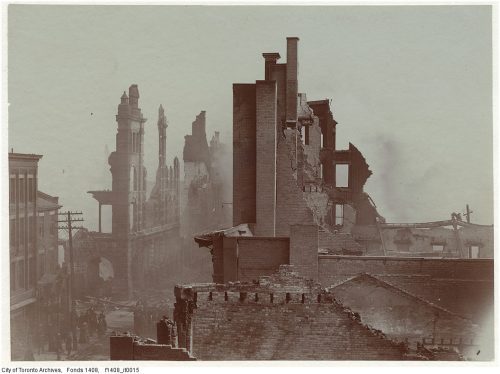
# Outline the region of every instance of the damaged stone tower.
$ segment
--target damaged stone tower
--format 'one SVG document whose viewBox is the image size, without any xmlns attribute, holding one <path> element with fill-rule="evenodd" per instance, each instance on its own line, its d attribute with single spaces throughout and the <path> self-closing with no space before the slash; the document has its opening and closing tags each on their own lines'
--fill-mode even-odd
<svg viewBox="0 0 500 374">
<path fill-rule="evenodd" d="M 138 105 L 139 92 L 136 84 L 130 86 L 128 95 L 123 92 L 116 117 L 118 127 L 116 137 L 116 150 L 111 153 L 108 160 L 112 177 L 112 190 L 96 191 L 88 191 L 99 203 L 99 233 L 80 233 L 75 246 L 83 245 L 94 249 L 88 253 L 88 258 L 78 258 L 84 265 L 104 258 L 110 262 L 114 271 L 113 292 L 128 293 L 147 286 L 146 273 L 154 273 L 159 265 L 167 261 L 168 253 L 175 249 L 179 239 L 180 213 L 180 171 L 179 160 L 175 158 L 172 166 L 166 166 L 166 136 L 167 122 L 163 107 L 159 107 L 158 130 L 158 167 L 156 175 L 156 182 L 148 199 L 146 193 L 146 169 L 144 165 L 144 125 L 146 121 Z M 110 205 L 112 209 L 112 233 L 102 233 L 101 210 L 103 205 Z M 96 275 L 85 274 L 87 279 Z"/>
</svg>

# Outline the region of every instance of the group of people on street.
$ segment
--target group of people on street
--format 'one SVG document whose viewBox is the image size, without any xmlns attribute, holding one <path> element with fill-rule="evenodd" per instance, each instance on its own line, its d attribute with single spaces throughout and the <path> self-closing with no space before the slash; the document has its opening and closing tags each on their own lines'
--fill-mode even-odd
<svg viewBox="0 0 500 374">
<path fill-rule="evenodd" d="M 79 342 L 84 344 L 89 342 L 89 338 L 94 335 L 94 334 L 100 338 L 104 335 L 107 329 L 107 325 L 104 313 L 101 311 L 98 315 L 93 307 L 89 307 L 86 312 L 76 316 L 77 325 L 80 331 L 79 338 Z"/>
<path fill-rule="evenodd" d="M 74 306 L 69 316 L 60 314 L 56 314 L 50 318 L 45 323 L 41 322 L 36 329 L 32 332 L 28 350 L 26 351 L 25 360 L 34 360 L 34 355 L 39 355 L 47 353 L 55 353 L 58 361 L 61 359 L 62 354 L 66 353 L 67 358 L 78 349 L 78 344 L 85 344 L 89 342 L 89 338 L 95 335 L 100 339 L 105 335 L 107 328 L 107 324 L 105 316 L 103 312 L 97 313 L 93 307 L 89 307 L 86 311 L 79 314 Z"/>
</svg>

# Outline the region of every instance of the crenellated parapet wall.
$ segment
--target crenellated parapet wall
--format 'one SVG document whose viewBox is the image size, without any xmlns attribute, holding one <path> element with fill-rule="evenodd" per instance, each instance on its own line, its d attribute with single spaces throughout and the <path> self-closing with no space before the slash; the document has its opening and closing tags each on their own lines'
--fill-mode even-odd
<svg viewBox="0 0 500 374">
<path fill-rule="evenodd" d="M 179 346 L 185 348 L 197 359 L 205 360 L 304 359 L 403 359 L 405 352 L 405 346 L 387 338 L 384 334 L 363 324 L 359 316 L 344 306 L 318 284 L 313 281 L 300 278 L 291 266 L 281 266 L 279 272 L 271 276 L 261 277 L 256 283 L 199 284 L 175 287 L 176 302 L 174 316 L 178 331 Z M 282 344 L 286 344 L 288 349 L 283 349 Z"/>
</svg>

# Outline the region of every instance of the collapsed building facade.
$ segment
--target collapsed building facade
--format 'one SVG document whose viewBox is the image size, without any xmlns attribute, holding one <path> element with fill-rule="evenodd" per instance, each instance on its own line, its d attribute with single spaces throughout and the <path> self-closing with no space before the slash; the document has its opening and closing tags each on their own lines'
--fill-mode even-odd
<svg viewBox="0 0 500 374">
<path fill-rule="evenodd" d="M 180 220 L 180 167 L 178 158 L 174 158 L 172 166 L 166 164 L 166 130 L 168 126 L 163 107 L 159 107 L 157 127 L 159 144 L 158 161 L 155 184 L 149 197 L 146 196 L 146 169 L 144 165 L 144 134 L 146 121 L 138 104 L 139 94 L 137 85 L 131 85 L 128 93 L 123 93 L 116 117 L 118 127 L 116 138 L 116 151 L 111 153 L 108 160 L 112 177 L 112 190 L 88 191 L 99 202 L 99 228 L 96 233 L 83 229 L 77 232 L 74 239 L 76 271 L 75 280 L 81 293 L 86 294 L 93 292 L 118 294 L 131 296 L 133 290 L 140 290 L 154 283 L 154 274 L 163 272 L 160 265 L 167 260 L 169 253 L 178 247 Z M 102 232 L 101 211 L 103 205 L 110 205 L 112 210 L 112 230 L 109 234 Z"/>
<path fill-rule="evenodd" d="M 412 224 L 387 224 L 363 187 L 371 172 L 362 154 L 352 143 L 347 150 L 337 150 L 335 146 L 336 122 L 333 117 L 329 100 L 307 101 L 306 95 L 298 92 L 298 38 L 287 38 L 287 63 L 278 63 L 279 53 L 264 53 L 264 79 L 252 84 L 233 84 L 233 228 L 197 235 L 194 240 L 202 247 L 208 247 L 212 256 L 214 285 L 188 284 L 177 287 L 175 313 L 180 347 L 184 347 L 197 358 L 222 360 L 227 358 L 240 359 L 373 359 L 377 349 L 358 336 L 345 347 L 335 338 L 340 322 L 335 318 L 322 320 L 323 325 L 313 323 L 314 331 L 328 331 L 329 351 L 309 352 L 309 345 L 316 346 L 313 338 L 294 348 L 288 356 L 275 342 L 283 338 L 289 345 L 304 334 L 299 330 L 290 330 L 287 326 L 301 314 L 304 327 L 327 313 L 322 311 L 306 316 L 308 289 L 301 286 L 287 292 L 284 279 L 273 292 L 254 289 L 248 285 L 260 284 L 262 277 L 273 277 L 285 265 L 292 266 L 297 275 L 318 285 L 322 291 L 314 293 L 319 303 L 321 292 L 328 292 L 343 308 L 352 309 L 362 322 L 382 331 L 384 338 L 396 340 L 412 347 L 443 349 L 474 359 L 492 359 L 493 349 L 492 325 L 493 299 L 493 227 L 474 225 L 462 221 L 458 214 L 453 214 L 450 220 Z M 255 306 L 254 302 L 262 303 L 264 299 L 283 308 L 275 313 Z M 234 342 L 241 328 L 252 343 L 240 348 Z M 384 297 L 380 303 L 372 303 L 368 295 L 375 290 Z M 290 301 L 298 299 L 291 312 Z M 353 350 L 354 356 L 345 355 L 346 350 Z"/>
<path fill-rule="evenodd" d="M 231 186 L 224 177 L 224 161 L 229 157 L 226 145 L 220 141 L 220 133 L 216 131 L 208 144 L 206 130 L 206 111 L 201 111 L 192 124 L 191 134 L 185 136 L 185 142 L 183 151 L 184 173 L 184 181 L 182 223 L 182 235 L 189 237 L 191 244 L 193 235 L 200 232 L 228 227 L 231 223 L 232 208 L 223 198 L 230 194 Z"/>
</svg>

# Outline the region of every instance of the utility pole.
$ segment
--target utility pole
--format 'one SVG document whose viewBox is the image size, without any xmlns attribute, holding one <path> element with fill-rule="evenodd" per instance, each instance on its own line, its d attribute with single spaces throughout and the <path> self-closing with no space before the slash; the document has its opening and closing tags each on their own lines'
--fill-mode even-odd
<svg viewBox="0 0 500 374">
<path fill-rule="evenodd" d="M 470 215 L 474 212 L 470 210 L 469 205 L 470 204 L 466 204 L 466 213 L 463 214 L 466 216 L 467 223 L 470 223 Z M 468 257 L 471 258 L 472 256 L 472 249 L 470 245 L 468 248 Z"/>
<path fill-rule="evenodd" d="M 73 222 L 84 222 L 83 218 L 73 218 L 72 215 L 82 215 L 82 212 L 74 212 L 69 211 L 58 214 L 62 216 L 66 216 L 66 218 L 62 220 L 58 220 L 58 222 L 67 224 L 64 226 L 59 226 L 58 229 L 64 229 L 68 230 L 69 242 L 70 269 L 70 288 L 69 286 L 71 297 L 72 302 L 74 295 L 74 265 L 73 256 L 72 233 L 72 229 L 84 228 L 81 226 L 76 226 L 78 227 L 73 226 Z"/>
<path fill-rule="evenodd" d="M 470 223 L 470 215 L 474 212 L 472 211 L 471 211 L 468 204 L 466 204 L 466 213 L 464 213 L 465 217 L 466 215 L 467 223 Z"/>
<path fill-rule="evenodd" d="M 57 221 L 67 225 L 58 226 L 58 229 L 68 230 L 69 241 L 70 273 L 68 291 L 68 318 L 70 326 L 68 326 L 71 331 L 74 325 L 72 309 L 73 299 L 75 294 L 74 285 L 74 265 L 73 254 L 72 231 L 74 229 L 83 228 L 83 226 L 73 226 L 73 222 L 80 222 L 84 221 L 83 218 L 75 218 L 72 216 L 80 216 L 84 213 L 80 212 L 76 212 L 66 211 L 68 212 L 59 213 L 59 215 L 66 218 Z M 76 348 L 77 341 L 75 332 L 73 332 L 73 343 L 75 350 Z"/>
</svg>

